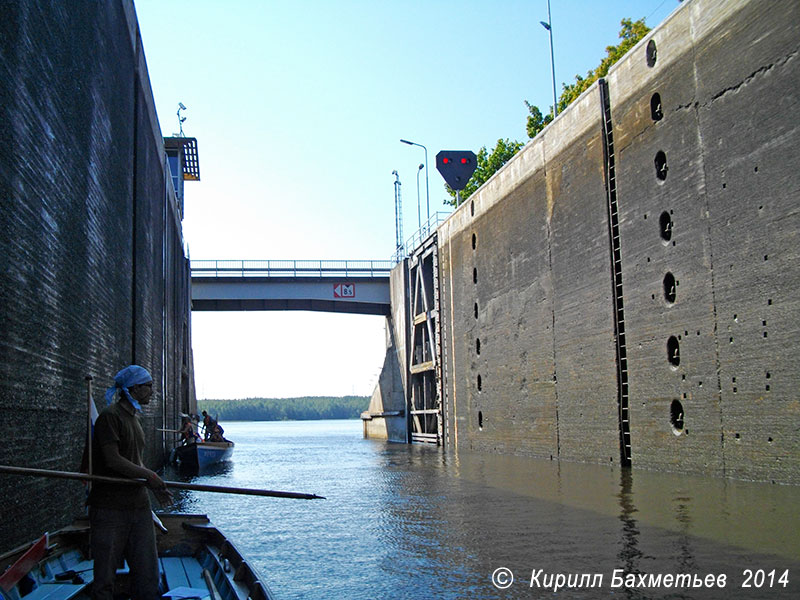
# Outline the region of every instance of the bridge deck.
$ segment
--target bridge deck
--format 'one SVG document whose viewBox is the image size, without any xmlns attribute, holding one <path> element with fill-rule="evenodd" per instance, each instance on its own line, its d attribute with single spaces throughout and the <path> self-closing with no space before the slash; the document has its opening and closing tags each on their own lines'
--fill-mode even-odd
<svg viewBox="0 0 800 600">
<path fill-rule="evenodd" d="M 192 261 L 192 311 L 302 310 L 378 315 L 388 315 L 390 310 L 389 274 L 393 263 L 389 261 Z"/>
</svg>

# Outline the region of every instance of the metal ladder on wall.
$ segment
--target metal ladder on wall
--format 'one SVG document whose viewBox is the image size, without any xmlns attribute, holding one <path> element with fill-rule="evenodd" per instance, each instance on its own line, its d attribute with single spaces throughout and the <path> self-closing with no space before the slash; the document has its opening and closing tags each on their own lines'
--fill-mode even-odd
<svg viewBox="0 0 800 600">
<path fill-rule="evenodd" d="M 621 252 L 615 169 L 615 158 L 610 101 L 607 83 L 604 79 L 599 79 L 599 87 L 602 105 L 605 173 L 612 263 L 614 313 L 616 340 L 619 423 L 621 458 L 621 464 L 628 467 L 631 463 L 631 446 L 627 355 L 623 298 Z"/>
<path fill-rule="evenodd" d="M 408 406 L 410 437 L 411 442 L 443 445 L 443 415 L 441 387 L 442 378 L 440 361 L 441 341 L 439 318 L 439 286 L 437 241 L 434 233 L 409 258 L 409 284 L 411 315 Z"/>
</svg>

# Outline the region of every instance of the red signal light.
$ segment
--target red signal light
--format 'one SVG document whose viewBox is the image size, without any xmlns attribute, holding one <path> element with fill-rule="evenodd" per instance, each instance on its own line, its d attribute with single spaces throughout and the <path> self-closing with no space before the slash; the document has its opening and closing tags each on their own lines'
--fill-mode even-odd
<svg viewBox="0 0 800 600">
<path fill-rule="evenodd" d="M 442 150 L 436 156 L 436 163 L 437 169 L 451 189 L 455 190 L 459 190 L 463 189 L 475 170 L 476 164 L 476 157 L 474 153 L 470 151 Z"/>
</svg>

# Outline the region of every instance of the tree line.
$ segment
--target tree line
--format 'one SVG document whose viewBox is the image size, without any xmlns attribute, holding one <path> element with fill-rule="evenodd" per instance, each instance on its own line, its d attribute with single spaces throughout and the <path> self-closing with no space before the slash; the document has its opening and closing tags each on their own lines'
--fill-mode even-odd
<svg viewBox="0 0 800 600">
<path fill-rule="evenodd" d="M 216 399 L 198 400 L 198 411 L 206 411 L 213 417 L 221 421 L 270 421 L 352 419 L 359 418 L 360 414 L 368 408 L 370 398 L 366 396 L 329 397 L 315 396 L 313 397 L 283 398 L 251 398 L 235 400 L 222 400 Z"/>
</svg>

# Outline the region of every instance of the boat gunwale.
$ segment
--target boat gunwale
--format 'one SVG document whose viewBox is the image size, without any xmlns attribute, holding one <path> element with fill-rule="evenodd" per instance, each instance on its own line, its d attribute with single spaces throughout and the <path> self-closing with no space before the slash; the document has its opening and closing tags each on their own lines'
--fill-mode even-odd
<svg viewBox="0 0 800 600">
<path fill-rule="evenodd" d="M 237 598 L 257 600 L 271 600 L 274 595 L 247 558 L 229 537 L 223 532 L 203 513 L 179 513 L 155 512 L 156 516 L 165 524 L 169 533 L 156 532 L 159 559 L 171 556 L 191 557 L 201 563 L 200 555 L 204 551 L 215 563 L 223 577 L 227 579 Z M 89 541 L 90 528 L 88 516 L 82 515 L 73 520 L 70 524 L 49 534 L 49 544 L 46 556 L 39 565 L 58 559 L 61 555 L 73 550 L 79 550 L 85 557 Z M 8 551 L 0 556 L 0 570 L 4 571 L 39 541 L 38 539 Z M 181 546 L 192 548 L 191 554 L 174 554 L 170 552 Z M 229 561 L 227 570 L 224 561 Z"/>
</svg>

